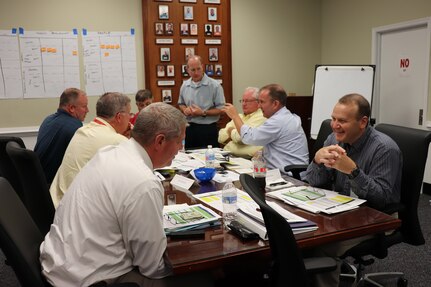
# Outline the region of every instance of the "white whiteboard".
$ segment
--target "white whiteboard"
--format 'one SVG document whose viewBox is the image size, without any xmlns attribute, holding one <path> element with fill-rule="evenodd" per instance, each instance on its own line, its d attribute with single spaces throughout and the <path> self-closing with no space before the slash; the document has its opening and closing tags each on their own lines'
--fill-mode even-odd
<svg viewBox="0 0 431 287">
<path fill-rule="evenodd" d="M 343 96 L 350 93 L 357 93 L 363 95 L 372 104 L 372 97 L 374 80 L 375 66 L 373 65 L 344 65 L 340 66 L 330 65 L 316 65 L 315 78 L 313 89 L 313 106 L 311 122 L 311 130 L 310 132 L 311 138 L 316 139 L 322 121 L 331 117 L 333 108 L 339 99 Z"/>
</svg>

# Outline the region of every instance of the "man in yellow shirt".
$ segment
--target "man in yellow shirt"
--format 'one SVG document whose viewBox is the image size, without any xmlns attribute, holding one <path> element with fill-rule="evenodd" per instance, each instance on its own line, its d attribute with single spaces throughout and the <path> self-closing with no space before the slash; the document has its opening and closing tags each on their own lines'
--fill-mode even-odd
<svg viewBox="0 0 431 287">
<path fill-rule="evenodd" d="M 66 150 L 61 164 L 50 187 L 51 196 L 55 207 L 57 208 L 63 196 L 76 176 L 86 164 L 96 153 L 101 148 L 110 145 L 117 145 L 121 142 L 126 141 L 130 134 L 130 114 L 131 106 L 129 97 L 121 93 L 109 92 L 101 96 L 98 100 L 96 106 L 96 118 L 77 130 L 71 140 Z"/>
<path fill-rule="evenodd" d="M 223 150 L 228 151 L 237 156 L 248 158 L 252 157 L 256 151 L 260 150 L 263 146 L 257 146 L 247 145 L 242 142 L 240 133 L 236 129 L 232 120 L 225 127 L 219 131 L 218 142 L 225 145 Z M 259 105 L 258 100 L 259 89 L 254 87 L 246 88 L 240 101 L 242 104 L 243 114 L 240 114 L 242 121 L 246 124 L 251 127 L 255 127 L 259 126 L 264 123 L 266 119 L 263 115 L 261 110 L 258 105 Z"/>
</svg>

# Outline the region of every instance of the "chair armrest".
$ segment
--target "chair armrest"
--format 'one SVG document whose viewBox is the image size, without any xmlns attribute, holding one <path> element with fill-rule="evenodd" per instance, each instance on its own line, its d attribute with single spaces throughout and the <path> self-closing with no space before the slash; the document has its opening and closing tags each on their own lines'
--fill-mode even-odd
<svg viewBox="0 0 431 287">
<path fill-rule="evenodd" d="M 306 170 L 308 166 L 309 165 L 302 164 L 300 165 L 288 165 L 284 167 L 284 171 L 286 172 L 290 172 L 295 179 L 301 180 L 300 175 L 300 173 Z"/>
<path fill-rule="evenodd" d="M 335 270 L 337 266 L 337 263 L 334 258 L 330 257 L 310 257 L 308 258 L 304 258 L 304 263 L 307 274 L 313 274 L 327 272 Z"/>
</svg>

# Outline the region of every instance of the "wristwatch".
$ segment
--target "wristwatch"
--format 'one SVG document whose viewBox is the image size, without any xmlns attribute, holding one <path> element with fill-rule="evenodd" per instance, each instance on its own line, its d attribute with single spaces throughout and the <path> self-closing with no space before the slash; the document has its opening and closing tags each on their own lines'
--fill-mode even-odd
<svg viewBox="0 0 431 287">
<path fill-rule="evenodd" d="M 359 175 L 360 171 L 360 170 L 356 164 L 356 167 L 352 170 L 350 174 L 348 174 L 348 178 L 350 179 L 354 179 L 355 178 Z"/>
<path fill-rule="evenodd" d="M 204 109 L 202 116 L 202 117 L 206 117 L 207 115 L 206 109 L 205 111 Z"/>
</svg>

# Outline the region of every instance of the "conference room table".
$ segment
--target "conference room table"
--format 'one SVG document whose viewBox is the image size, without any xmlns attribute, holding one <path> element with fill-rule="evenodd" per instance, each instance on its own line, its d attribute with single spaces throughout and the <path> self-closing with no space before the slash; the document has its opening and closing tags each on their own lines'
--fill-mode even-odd
<svg viewBox="0 0 431 287">
<path fill-rule="evenodd" d="M 173 268 L 174 275 L 205 270 L 213 270 L 219 268 L 227 269 L 247 265 L 254 267 L 259 263 L 264 265 L 270 262 L 271 255 L 268 241 L 257 239 L 246 241 L 242 240 L 221 225 L 216 227 L 206 228 L 204 237 L 198 238 L 171 239 L 168 235 L 167 254 Z M 304 251 L 308 249 L 326 244 L 392 230 L 400 226 L 400 220 L 367 206 L 361 206 L 356 209 L 331 215 L 321 214 L 315 214 L 286 204 L 281 201 L 266 197 L 267 200 L 277 201 L 281 206 L 298 215 L 314 222 L 318 225 L 318 230 L 302 233 L 295 235 L 299 247 Z M 190 204 L 201 203 L 189 194 L 176 190 L 167 180 L 163 182 L 165 193 L 165 203 L 186 203 Z M 212 182 L 199 184 L 195 183 L 190 190 L 193 193 L 203 193 L 222 189 L 223 184 Z M 290 177 L 285 179 L 297 185 L 304 184 Z M 242 189 L 239 182 L 234 182 L 238 188 Z"/>
</svg>

